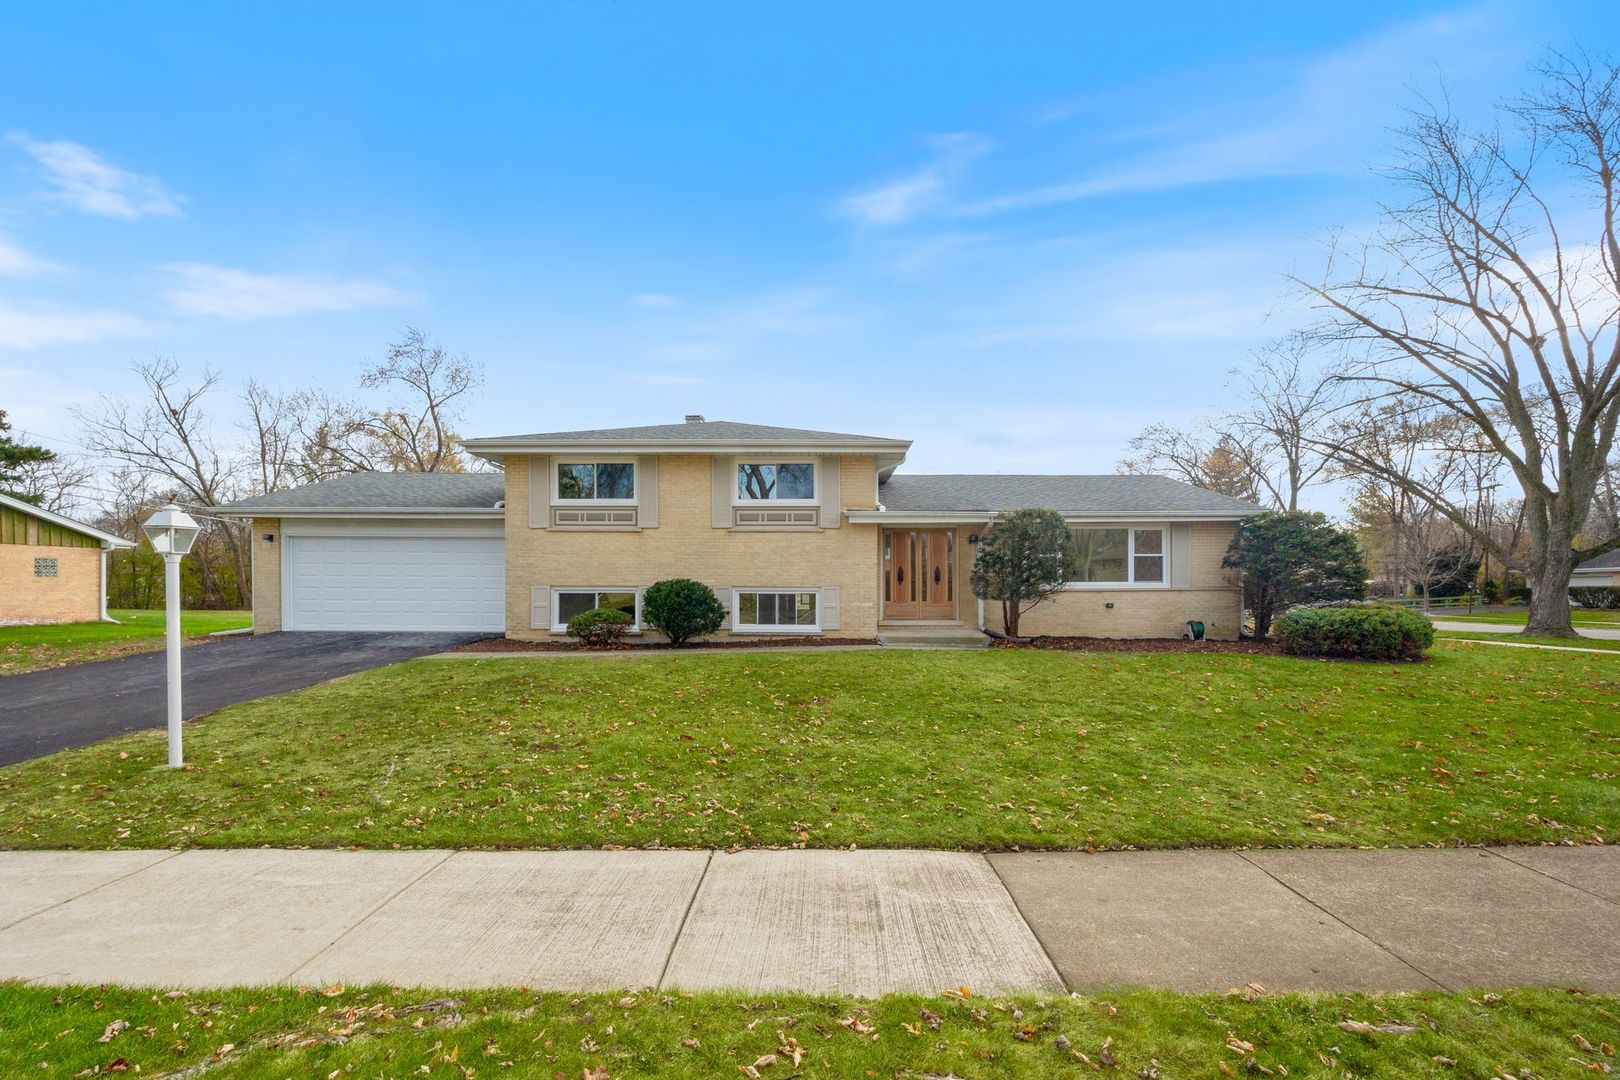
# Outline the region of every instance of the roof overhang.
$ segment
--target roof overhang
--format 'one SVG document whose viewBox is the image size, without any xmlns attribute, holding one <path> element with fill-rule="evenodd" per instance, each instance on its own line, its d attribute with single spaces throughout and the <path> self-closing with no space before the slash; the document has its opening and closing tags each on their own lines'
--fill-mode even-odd
<svg viewBox="0 0 1620 1080">
<path fill-rule="evenodd" d="M 837 454 L 872 454 L 878 458 L 879 468 L 891 470 L 904 459 L 912 444 L 909 440 L 796 441 L 792 440 L 655 440 L 582 442 L 494 438 L 462 440 L 461 448 L 476 456 L 502 465 L 508 455 L 551 454 L 571 454 L 742 455 L 765 453 L 788 453 L 804 455 Z"/>
<path fill-rule="evenodd" d="M 249 508 L 217 509 L 213 512 L 219 516 L 248 520 L 258 518 L 380 519 L 453 520 L 498 520 L 505 517 L 504 507 L 427 508 L 419 507 L 400 508 L 394 507 L 289 507 L 258 506 Z"/>
<path fill-rule="evenodd" d="M 124 538 L 103 531 L 93 527 L 19 499 L 0 494 L 0 505 L 7 506 L 42 520 L 90 537 L 99 541 L 104 548 L 117 549 L 133 549 L 137 544 Z"/>
<path fill-rule="evenodd" d="M 1074 523 L 1117 523 L 1122 524 L 1165 521 L 1176 522 L 1237 522 L 1259 512 L 1205 511 L 1176 511 L 1144 509 L 1130 512 L 1093 512 L 1061 510 L 1056 511 L 1067 521 Z M 847 519 L 853 524 L 907 525 L 941 524 L 985 524 L 1015 511 L 909 511 L 863 510 L 845 510 Z"/>
</svg>

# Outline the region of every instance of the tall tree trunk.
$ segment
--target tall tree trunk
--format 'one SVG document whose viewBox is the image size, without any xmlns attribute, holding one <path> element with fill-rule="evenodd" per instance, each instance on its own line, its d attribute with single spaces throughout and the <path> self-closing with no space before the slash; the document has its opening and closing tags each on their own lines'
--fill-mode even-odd
<svg viewBox="0 0 1620 1080">
<path fill-rule="evenodd" d="M 1547 514 L 1531 513 L 1532 553 L 1526 579 L 1531 591 L 1528 619 L 1524 634 L 1528 636 L 1578 638 L 1573 628 L 1568 593 L 1571 574 L 1574 566 L 1573 545 L 1576 530 L 1565 511 L 1555 504 Z"/>
</svg>

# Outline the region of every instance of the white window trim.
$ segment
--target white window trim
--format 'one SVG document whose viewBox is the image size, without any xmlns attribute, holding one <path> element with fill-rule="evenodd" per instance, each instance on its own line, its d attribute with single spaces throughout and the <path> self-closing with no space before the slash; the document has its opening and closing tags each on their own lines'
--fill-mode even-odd
<svg viewBox="0 0 1620 1080">
<path fill-rule="evenodd" d="M 577 507 L 629 507 L 638 505 L 642 477 L 638 460 L 634 457 L 577 456 L 570 457 L 554 456 L 550 464 L 551 501 L 553 505 Z M 560 466 L 577 464 L 629 464 L 633 470 L 633 497 L 623 499 L 579 498 L 564 498 L 560 495 L 559 470 Z"/>
<path fill-rule="evenodd" d="M 822 632 L 823 599 L 821 588 L 791 586 L 746 586 L 733 588 L 731 594 L 731 629 L 733 633 L 766 633 L 810 634 Z M 797 624 L 781 625 L 742 624 L 739 619 L 741 594 L 762 593 L 810 593 L 816 596 L 816 623 L 809 626 Z"/>
<path fill-rule="evenodd" d="M 1153 589 L 1171 589 L 1170 544 L 1170 526 L 1156 523 L 1135 524 L 1117 523 L 1068 522 L 1069 529 L 1125 529 L 1128 534 L 1128 550 L 1126 563 L 1129 580 L 1116 582 L 1066 582 L 1062 588 L 1066 591 L 1095 591 Z M 1135 580 L 1136 534 L 1140 530 L 1161 532 L 1162 580 L 1157 582 L 1139 582 Z"/>
<path fill-rule="evenodd" d="M 795 507 L 819 506 L 822 493 L 822 468 L 820 459 L 811 457 L 755 456 L 745 456 L 733 458 L 730 480 L 733 507 L 767 507 L 772 506 Z M 738 490 L 738 467 L 751 464 L 794 465 L 810 465 L 812 469 L 812 497 L 803 499 L 784 499 L 780 498 L 752 499 L 742 498 Z"/>
<path fill-rule="evenodd" d="M 626 586 L 582 586 L 552 586 L 550 598 L 550 609 L 553 618 L 552 633 L 566 634 L 567 628 L 566 622 L 558 621 L 560 610 L 559 595 L 565 593 L 632 593 L 635 598 L 635 620 L 626 632 L 632 634 L 640 634 L 643 629 L 642 617 L 643 613 L 644 589 Z"/>
</svg>

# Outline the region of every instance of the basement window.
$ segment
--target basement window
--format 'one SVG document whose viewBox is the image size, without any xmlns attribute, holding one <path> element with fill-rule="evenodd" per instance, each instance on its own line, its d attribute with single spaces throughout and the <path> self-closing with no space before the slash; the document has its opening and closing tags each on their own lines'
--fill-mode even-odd
<svg viewBox="0 0 1620 1080">
<path fill-rule="evenodd" d="M 734 629 L 741 631 L 798 632 L 819 631 L 818 593 L 814 591 L 771 591 L 737 590 L 734 594 Z"/>
</svg>

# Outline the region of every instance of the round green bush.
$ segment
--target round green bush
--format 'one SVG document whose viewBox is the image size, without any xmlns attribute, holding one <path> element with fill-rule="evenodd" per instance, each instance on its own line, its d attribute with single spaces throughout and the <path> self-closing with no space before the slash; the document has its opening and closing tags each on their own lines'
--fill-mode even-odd
<svg viewBox="0 0 1620 1080">
<path fill-rule="evenodd" d="M 586 646 L 606 647 L 618 644 L 633 622 L 632 617 L 620 610 L 607 608 L 595 608 L 579 614 L 570 619 L 566 625 L 568 635 L 577 638 Z"/>
<path fill-rule="evenodd" d="M 709 586 L 691 579 L 668 579 L 657 582 L 646 589 L 643 598 L 642 616 L 646 625 L 662 632 L 667 636 L 672 646 L 681 646 L 690 639 L 718 631 L 725 623 L 727 611 Z"/>
<path fill-rule="evenodd" d="M 1435 639 L 1434 627 L 1428 618 L 1412 610 L 1392 606 L 1368 605 L 1339 607 L 1295 608 L 1277 619 L 1273 628 L 1276 639 L 1285 653 L 1298 656 L 1377 660 L 1398 660 L 1419 659 Z"/>
</svg>

